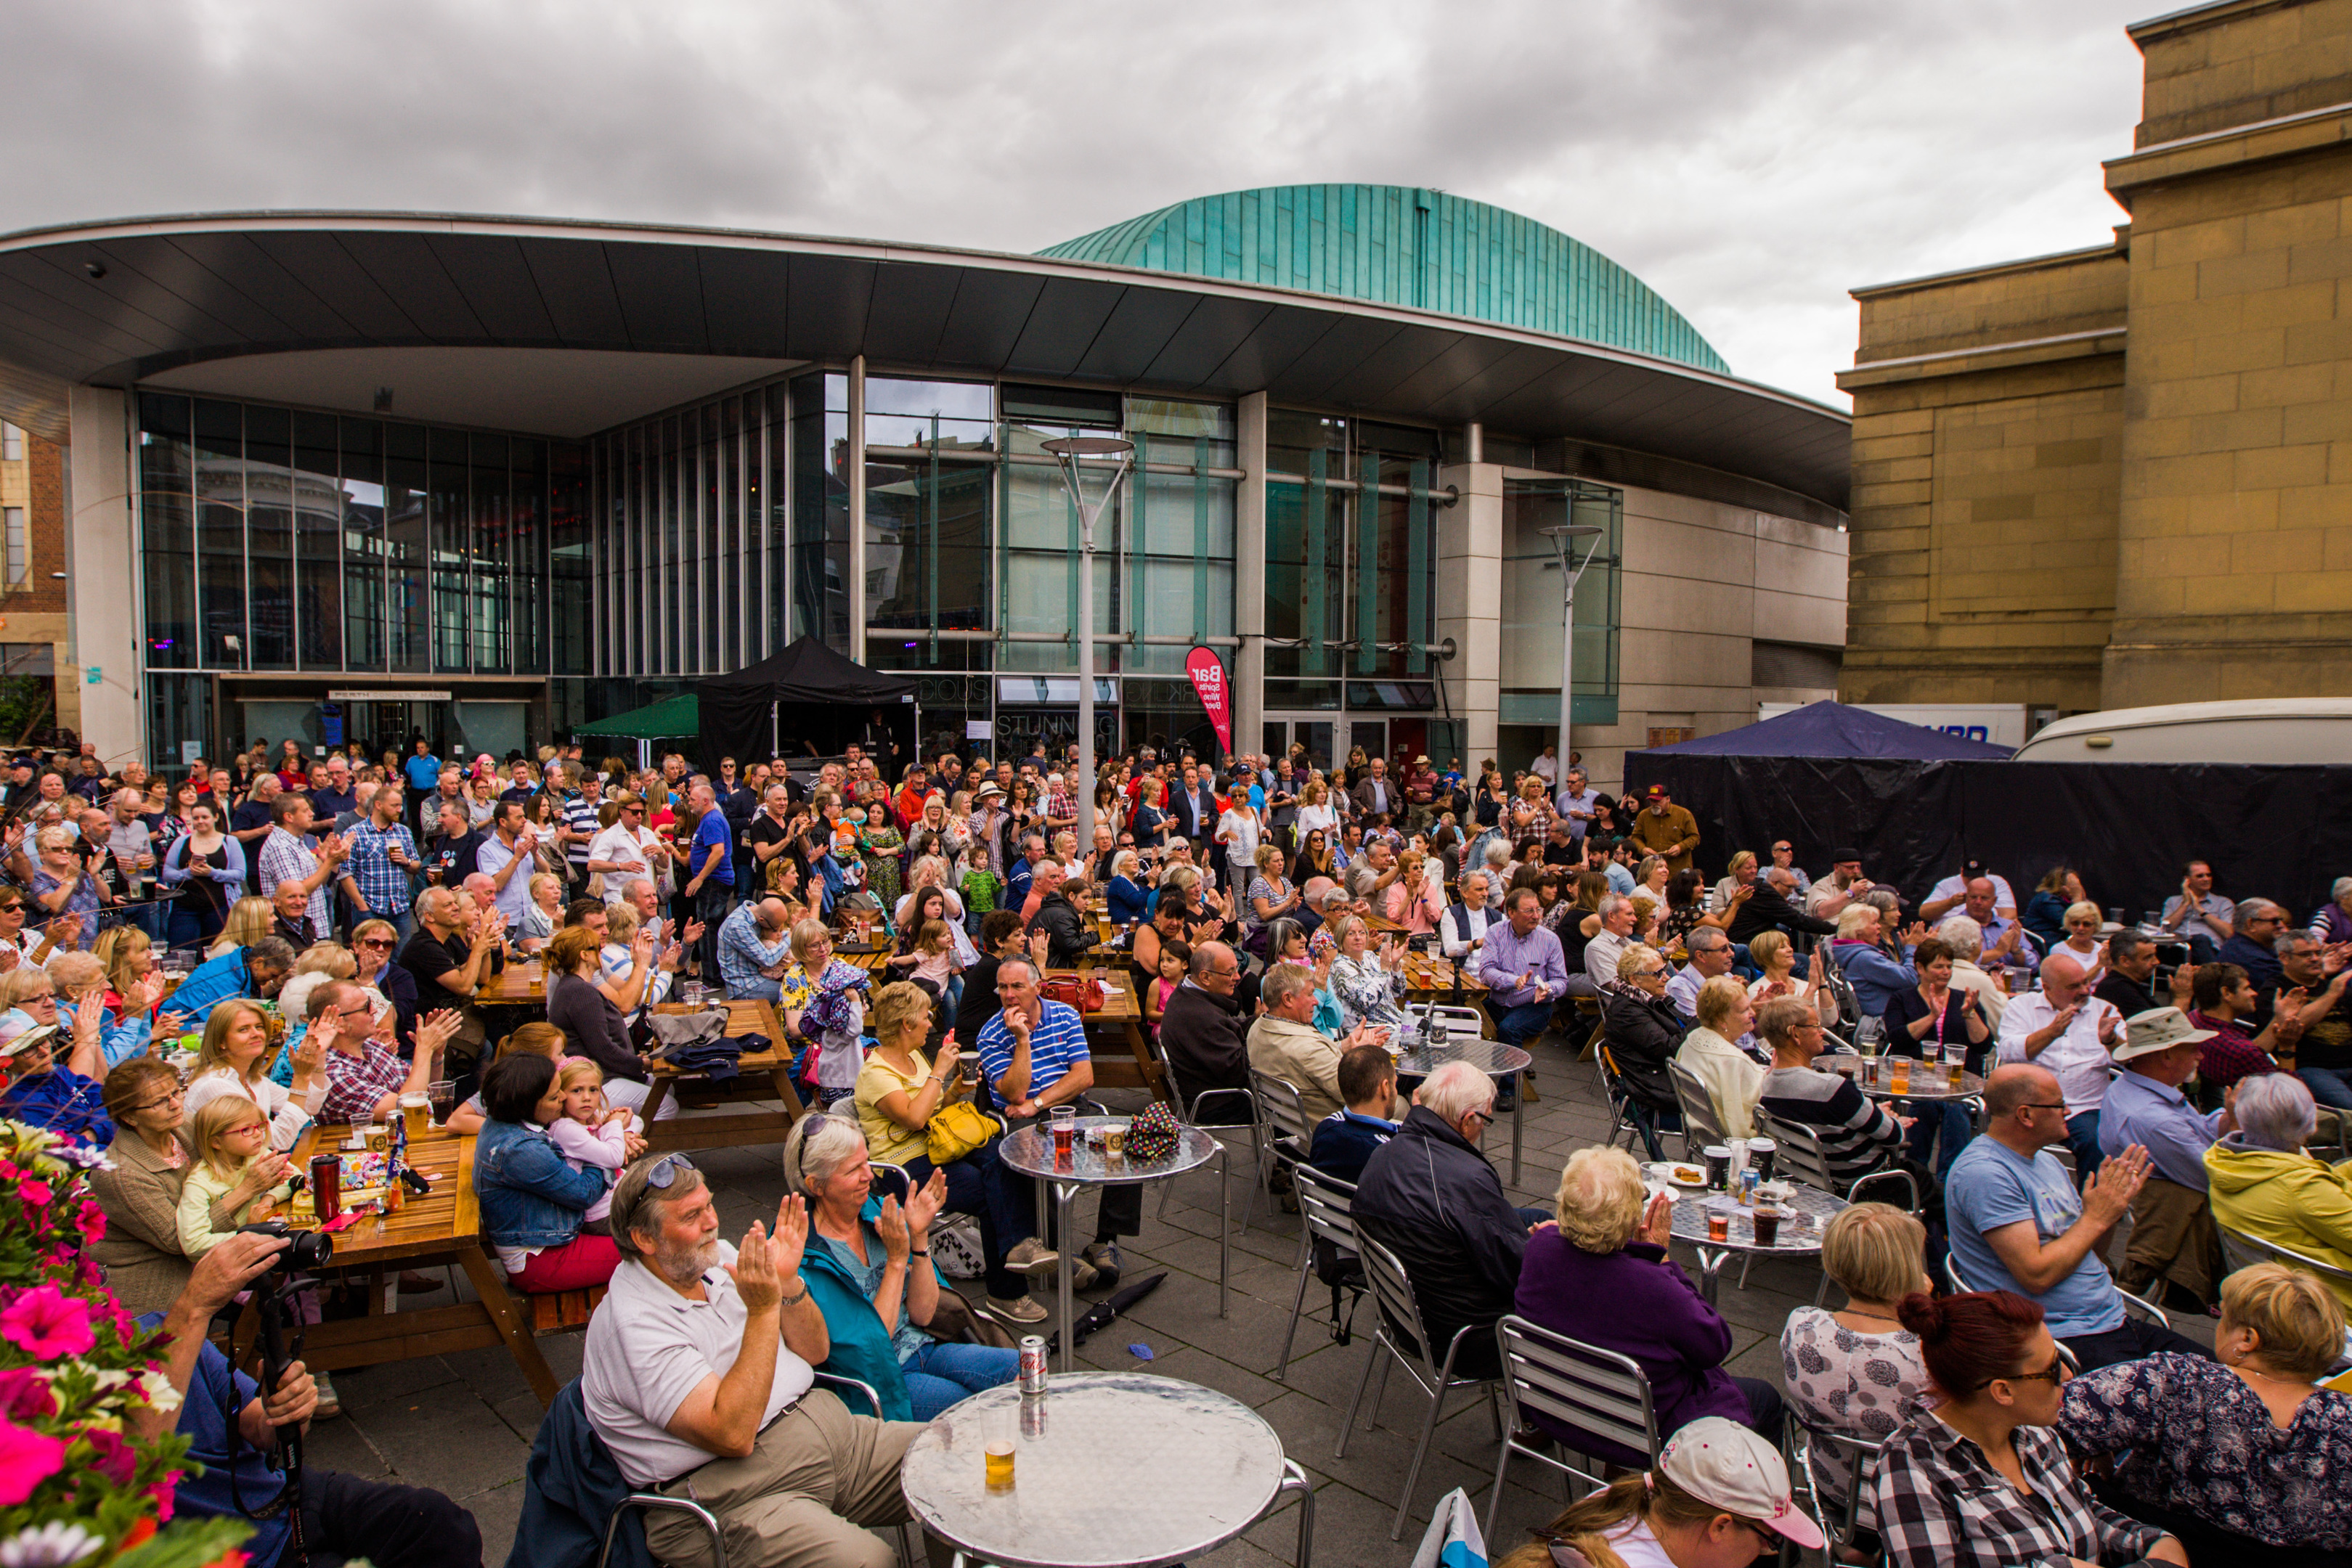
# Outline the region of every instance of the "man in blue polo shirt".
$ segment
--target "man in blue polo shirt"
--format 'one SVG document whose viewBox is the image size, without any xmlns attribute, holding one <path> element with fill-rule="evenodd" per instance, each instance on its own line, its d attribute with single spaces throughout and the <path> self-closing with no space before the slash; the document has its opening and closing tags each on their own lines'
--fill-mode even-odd
<svg viewBox="0 0 2352 1568">
<path fill-rule="evenodd" d="M 1003 1010 L 982 1026 L 976 1043 L 982 1078 L 1011 1121 L 1045 1117 L 1054 1105 L 1070 1103 L 1093 1086 L 1094 1076 L 1082 1019 L 1075 1008 L 1041 998 L 1039 967 L 1030 958 L 1015 956 L 1003 958 L 996 971 L 996 990 Z M 1095 1239 L 1074 1267 L 1074 1289 L 1091 1271 L 1101 1285 L 1115 1284 L 1123 1263 L 1116 1239 L 1140 1232 L 1141 1186 L 1124 1185 L 1103 1187 Z M 1007 1260 L 1014 1267 L 1040 1270 L 1055 1260 L 1048 1254 L 1045 1262 L 1022 1263 L 1018 1248 Z M 1049 1234 L 1046 1246 L 1061 1244 Z"/>
<path fill-rule="evenodd" d="M 697 947 L 697 967 L 708 982 L 723 983 L 716 964 L 716 936 L 734 905 L 733 831 L 724 813 L 719 810 L 711 785 L 706 780 L 694 783 L 688 793 L 689 809 L 697 817 L 697 826 L 689 860 L 689 875 L 683 891 L 697 900 L 697 915 L 703 923 L 706 934 Z"/>
<path fill-rule="evenodd" d="M 402 765 L 411 789 L 420 796 L 430 793 L 436 788 L 442 767 L 440 760 L 432 755 L 428 742 L 420 736 L 414 743 L 414 755 Z"/>
</svg>

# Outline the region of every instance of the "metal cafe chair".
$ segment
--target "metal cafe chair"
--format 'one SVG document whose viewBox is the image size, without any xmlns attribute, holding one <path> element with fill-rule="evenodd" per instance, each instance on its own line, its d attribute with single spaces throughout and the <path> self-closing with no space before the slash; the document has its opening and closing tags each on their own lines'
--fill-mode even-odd
<svg viewBox="0 0 2352 1568">
<path fill-rule="evenodd" d="M 1512 1313 L 1496 1324 L 1507 1419 L 1484 1526 L 1487 1538 L 1492 1540 L 1503 1484 L 1513 1455 L 1520 1455 L 1598 1487 L 1608 1484 L 1598 1462 L 1589 1470 L 1519 1441 L 1529 1411 L 1654 1461 L 1660 1444 L 1652 1391 L 1641 1364 L 1629 1356 L 1565 1336 Z"/>
<path fill-rule="evenodd" d="M 1724 1144 L 1727 1138 L 1705 1083 L 1681 1061 L 1670 1059 L 1666 1065 L 1682 1118 L 1685 1160 L 1694 1164 L 1701 1162 L 1706 1145 Z"/>
<path fill-rule="evenodd" d="M 1245 1202 L 1243 1228 L 1245 1235 L 1257 1194 L 1267 1189 L 1269 1172 L 1276 1167 L 1290 1171 L 1307 1158 L 1313 1135 L 1301 1094 L 1295 1083 L 1252 1067 L 1249 1076 L 1254 1108 L 1261 1121 L 1258 1136 L 1258 1151 L 1253 1191 Z"/>
<path fill-rule="evenodd" d="M 1334 1290 L 1332 1334 L 1338 1339 L 1345 1330 L 1338 1315 L 1341 1292 L 1351 1292 L 1359 1301 L 1368 1287 L 1357 1264 L 1358 1242 L 1351 1212 L 1355 1186 L 1304 1164 L 1293 1167 L 1292 1176 L 1301 1209 L 1302 1223 L 1297 1288 L 1280 1358 L 1271 1377 L 1278 1383 L 1284 1380 L 1310 1279 L 1320 1277 Z M 1318 1243 L 1330 1248 L 1328 1271 L 1318 1266 Z"/>
<path fill-rule="evenodd" d="M 1846 1433 L 1833 1432 L 1808 1424 L 1791 1405 L 1786 1409 L 1783 1450 L 1794 1459 L 1791 1469 L 1814 1504 L 1814 1513 L 1827 1538 L 1829 1562 L 1837 1562 L 1839 1552 L 1853 1541 L 1864 1479 L 1884 1445 Z M 1843 1499 L 1833 1497 L 1822 1484 L 1824 1454 L 1844 1459 L 1849 1478 Z"/>
<path fill-rule="evenodd" d="M 1250 1137 L 1254 1167 L 1262 1145 L 1255 1099 L 1250 1090 L 1243 1088 L 1210 1087 L 1188 1093 L 1163 1044 L 1155 1035 L 1150 1044 L 1176 1104 L 1181 1124 L 1215 1134 L 1227 1132 L 1246 1132 Z M 1163 1218 L 1176 1183 L 1170 1180 L 1160 1183 L 1160 1194 L 1156 1217 Z M 1201 1110 L 1213 1103 L 1223 1108 L 1219 1113 L 1233 1119 L 1203 1122 Z M 1229 1166 L 1223 1161 L 1218 1165 L 1221 1183 L 1228 1179 Z M 1250 1212 L 1245 1208 L 1242 1229 L 1245 1235 Z M 1230 1107 L 1238 1106 L 1238 1116 Z"/>
</svg>

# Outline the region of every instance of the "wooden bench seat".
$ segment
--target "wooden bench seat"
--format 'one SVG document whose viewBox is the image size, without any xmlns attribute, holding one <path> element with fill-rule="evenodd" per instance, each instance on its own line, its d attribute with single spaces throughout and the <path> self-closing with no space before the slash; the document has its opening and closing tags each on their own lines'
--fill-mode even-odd
<svg viewBox="0 0 2352 1568">
<path fill-rule="evenodd" d="M 607 1292 L 604 1285 L 577 1290 L 533 1294 L 515 1292 L 519 1311 L 526 1319 L 532 1333 L 538 1336 L 584 1330 L 595 1308 Z"/>
</svg>

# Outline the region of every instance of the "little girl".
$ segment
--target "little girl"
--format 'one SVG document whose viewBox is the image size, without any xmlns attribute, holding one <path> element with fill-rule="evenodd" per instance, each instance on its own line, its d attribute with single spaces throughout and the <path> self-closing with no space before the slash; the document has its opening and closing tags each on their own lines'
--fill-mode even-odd
<svg viewBox="0 0 2352 1568">
<path fill-rule="evenodd" d="M 988 846 L 976 838 L 967 849 L 965 855 L 965 871 L 958 883 L 966 914 L 965 922 L 968 935 L 978 936 L 982 916 L 997 907 L 1003 881 L 992 871 Z"/>
<path fill-rule="evenodd" d="M 1162 942 L 1156 979 L 1147 988 L 1144 1002 L 1145 1019 L 1155 1038 L 1167 1004 L 1186 976 L 1192 954 L 1189 944 L 1178 939 L 1169 939 Z"/>
<path fill-rule="evenodd" d="M 948 925 L 941 920 L 933 919 L 925 922 L 915 936 L 914 949 L 919 957 L 908 977 L 936 999 L 944 996 L 951 977 L 957 970 Z"/>
<path fill-rule="evenodd" d="M 562 1094 L 562 1110 L 549 1129 L 551 1139 L 574 1170 L 583 1170 L 591 1166 L 611 1173 L 614 1182 L 626 1164 L 628 1135 L 635 1127 L 632 1112 L 625 1107 L 606 1108 L 603 1093 L 604 1074 L 596 1063 L 584 1058 L 572 1058 L 559 1070 L 558 1083 Z M 609 1188 L 583 1212 L 583 1230 L 594 1231 L 605 1227 L 613 1195 Z"/>
<path fill-rule="evenodd" d="M 206 1103 L 192 1120 L 191 1139 L 197 1155 L 184 1186 L 175 1218 L 183 1253 L 193 1261 L 242 1226 L 268 1218 L 291 1197 L 291 1162 L 270 1147 L 269 1123 L 257 1103 L 241 1093 L 223 1093 Z M 225 1214 L 226 1224 L 215 1228 L 214 1210 L 221 1200 L 241 1191 L 255 1193 Z M 246 1180 L 250 1170 L 257 1173 L 252 1181 Z"/>
</svg>

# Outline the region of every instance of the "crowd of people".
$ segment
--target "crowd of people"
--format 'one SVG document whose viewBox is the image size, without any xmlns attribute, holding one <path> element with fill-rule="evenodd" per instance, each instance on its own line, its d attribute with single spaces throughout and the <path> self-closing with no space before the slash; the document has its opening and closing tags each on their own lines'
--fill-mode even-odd
<svg viewBox="0 0 2352 1568">
<path fill-rule="evenodd" d="M 1203 762 L 1143 748 L 1103 764 L 1086 845 L 1068 759 L 883 763 L 859 750 L 796 776 L 780 760 L 634 768 L 615 758 L 307 756 L 291 741 L 168 784 L 81 759 L 26 758 L 1 798 L 10 883 L 0 886 L 0 1112 L 108 1151 L 99 1259 L 130 1311 L 173 1313 L 266 1256 L 237 1227 L 283 1213 L 307 1126 L 390 1116 L 404 1095 L 438 1088 L 470 1134 L 485 1239 L 519 1291 L 608 1290 L 589 1330 L 582 1416 L 632 1486 L 691 1494 L 725 1521 L 732 1560 L 885 1562 L 870 1526 L 903 1518 L 896 1465 L 921 1420 L 1015 1375 L 1011 1339 L 1046 1320 L 1031 1291 L 1068 1249 L 1079 1290 L 1117 1283 L 1141 1189 L 1105 1188 L 1091 1241 L 1037 1231 L 1034 1189 L 997 1157 L 1003 1134 L 1095 1091 L 1084 1018 L 1044 984 L 1083 956 L 1126 965 L 1182 1096 L 1280 1078 L 1308 1112 L 1312 1167 L 1352 1187 L 1356 1224 L 1404 1266 L 1427 1328 L 1464 1376 L 1497 1374 L 1493 1324 L 1507 1313 L 1635 1358 L 1649 1376 L 1664 1449 L 1615 1453 L 1538 1414 L 1552 1437 L 1644 1474 L 1571 1508 L 1549 1532 L 1550 1561 L 1731 1563 L 1783 1541 L 1819 1545 L 1778 1452 L 1790 1415 L 1822 1436 L 1824 1495 L 1895 1563 L 2335 1560 L 2352 1534 L 2312 1497 L 2339 1478 L 2352 1399 L 2316 1385 L 2342 1354 L 2346 1300 L 2308 1272 L 2228 1266 L 2223 1231 L 2352 1269 L 2352 1176 L 2307 1152 L 2352 1096 L 2352 878 L 2302 925 L 2270 900 L 2223 901 L 2197 862 L 2152 930 L 2107 931 L 2073 869 L 2052 870 L 2020 911 L 2005 880 L 1970 864 L 1914 900 L 1872 880 L 1850 849 L 1810 876 L 1786 840 L 1730 854 L 1708 884 L 1696 821 L 1662 789 L 1612 800 L 1570 758 L 1515 776 L 1357 756 L 1326 775 L 1300 754 Z M 1680 1118 L 1679 1067 L 1728 1135 L 1802 1125 L 1838 1183 L 1900 1171 L 1910 1206 L 1855 1202 L 1827 1228 L 1822 1260 L 1846 1304 L 1790 1315 L 1779 1383 L 1726 1371 L 1733 1331 L 1668 1253 L 1669 1215 L 1630 1155 L 1604 1146 L 1569 1155 L 1549 1209 L 1513 1204 L 1481 1145 L 1516 1084 L 1457 1061 L 1401 1084 L 1389 1043 L 1407 1018 L 1405 954 L 1451 958 L 1503 1041 L 1603 1047 L 1614 1092 L 1655 1157 Z M 835 1113 L 803 1118 L 784 1146 L 785 1202 L 733 1247 L 719 1239 L 715 1196 L 688 1156 L 647 1153 L 648 1015 L 688 977 L 773 1002 L 801 1082 Z M 1838 1036 L 1964 1067 L 1983 1080 L 1981 1108 L 1876 1101 L 1819 1060 Z M 545 1020 L 515 1024 L 477 1000 L 483 983 L 530 956 L 546 964 Z M 986 1295 L 969 1303 L 933 1262 L 932 1242 L 970 1216 Z M 2212 1352 L 2138 1311 L 2127 1290 L 2220 1316 Z M 697 1531 L 664 1514 L 646 1524 L 662 1561 L 700 1562 Z M 304 1374 L 268 1413 L 334 1414 L 331 1383 Z M 881 1408 L 854 1410 L 814 1380 L 824 1370 L 871 1385 Z M 869 932 L 887 949 L 872 972 L 835 951 Z M 160 961 L 175 949 L 191 966 L 167 998 Z M 337 1529 L 387 1500 L 352 1490 Z M 464 1526 L 430 1510 L 439 1552 Z"/>
</svg>

